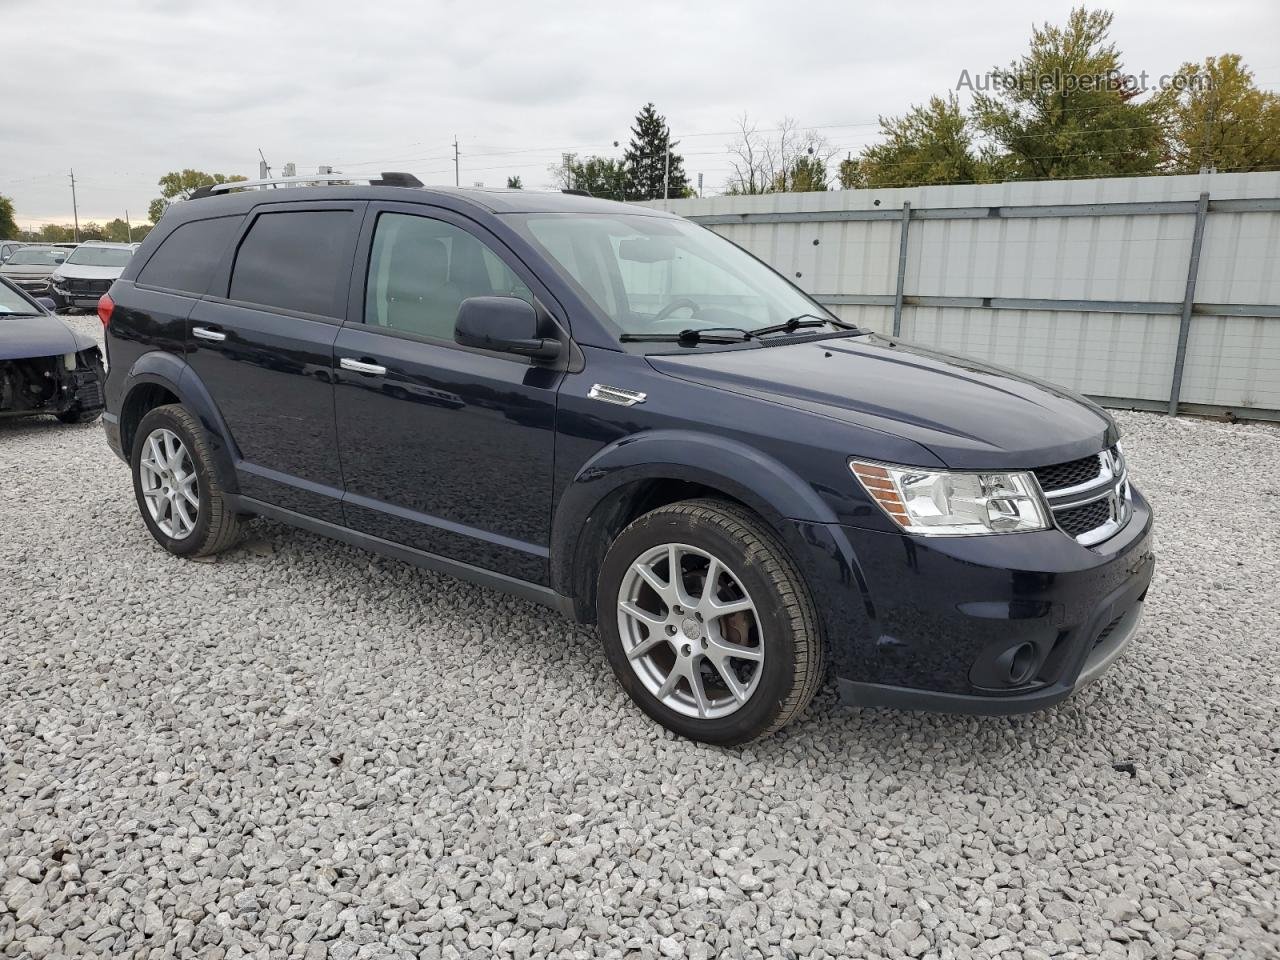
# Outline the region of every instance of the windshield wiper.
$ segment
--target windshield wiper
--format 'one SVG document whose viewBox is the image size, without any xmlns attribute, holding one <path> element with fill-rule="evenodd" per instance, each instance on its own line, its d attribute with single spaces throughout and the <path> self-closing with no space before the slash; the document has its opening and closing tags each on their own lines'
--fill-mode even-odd
<svg viewBox="0 0 1280 960">
<path fill-rule="evenodd" d="M 825 318 L 811 314 L 799 314 L 782 323 L 757 329 L 751 332 L 757 336 L 775 333 L 792 333 L 797 329 L 830 325 L 847 330 L 858 330 L 857 326 L 832 318 Z"/>
<path fill-rule="evenodd" d="M 756 332 L 734 327 L 696 328 L 683 329 L 677 333 L 624 333 L 618 338 L 624 342 L 664 342 L 692 346 L 702 343 L 732 343 L 743 342 L 755 338 Z"/>
</svg>

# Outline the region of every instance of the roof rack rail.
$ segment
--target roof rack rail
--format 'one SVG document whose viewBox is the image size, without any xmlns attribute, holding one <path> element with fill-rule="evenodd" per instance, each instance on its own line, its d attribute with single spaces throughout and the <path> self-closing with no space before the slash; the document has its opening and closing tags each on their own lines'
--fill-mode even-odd
<svg viewBox="0 0 1280 960">
<path fill-rule="evenodd" d="M 374 186 L 422 187 L 423 183 L 413 174 L 402 172 L 384 172 L 378 175 L 346 174 L 339 173 L 306 175 L 226 182 L 199 188 L 192 194 L 191 199 L 246 189 L 258 189 L 332 183 L 366 182 Z"/>
</svg>

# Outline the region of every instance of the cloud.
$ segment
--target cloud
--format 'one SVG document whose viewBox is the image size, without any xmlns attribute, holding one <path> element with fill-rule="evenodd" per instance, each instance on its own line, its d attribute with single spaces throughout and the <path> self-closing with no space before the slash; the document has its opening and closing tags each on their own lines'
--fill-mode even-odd
<svg viewBox="0 0 1280 960">
<path fill-rule="evenodd" d="M 227 0 L 217 4 L 148 0 L 53 5 L 35 0 L 5 2 L 6 78 L 0 127 L 0 192 L 14 198 L 20 219 L 67 221 L 71 215 L 68 170 L 75 167 L 82 220 L 143 213 L 162 173 L 185 167 L 254 175 L 260 147 L 277 170 L 290 159 L 304 171 L 322 163 L 347 163 L 352 170 L 409 169 L 431 182 L 453 182 L 453 136 L 460 140 L 463 182 L 501 183 L 517 172 L 529 186 L 547 184 L 546 167 L 564 151 L 611 153 L 613 140 L 626 141 L 635 110 L 651 99 L 668 118 L 685 152 L 687 169 L 715 189 L 728 172 L 724 150 L 736 117 L 746 110 L 765 127 L 786 116 L 817 126 L 842 150 L 855 150 L 876 136 L 875 119 L 952 88 L 961 70 L 984 71 L 1024 50 L 1033 20 L 1063 20 L 1071 0 L 1028 5 L 1016 0 L 991 0 L 978 7 L 934 0 L 905 4 L 818 0 L 792 5 L 746 0 L 585 5 L 578 0 L 545 0 L 537 5 L 481 0 L 273 3 Z M 1264 0 L 1212 6 L 1189 0 L 1137 0 L 1118 11 L 1113 35 L 1131 67 L 1167 72 L 1183 61 L 1234 50 L 1259 69 L 1259 81 L 1280 84 L 1272 38 L 1280 34 L 1280 8 Z"/>
</svg>

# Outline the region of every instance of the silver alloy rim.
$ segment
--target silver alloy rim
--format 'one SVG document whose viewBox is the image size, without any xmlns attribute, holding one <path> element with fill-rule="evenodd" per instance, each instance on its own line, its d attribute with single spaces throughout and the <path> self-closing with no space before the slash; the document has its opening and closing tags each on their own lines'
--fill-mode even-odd
<svg viewBox="0 0 1280 960">
<path fill-rule="evenodd" d="M 168 537 L 178 540 L 186 538 L 194 529 L 199 508 L 199 492 L 196 473 L 190 455 L 179 437 L 168 428 L 158 428 L 150 433 L 146 439 L 139 463 L 142 492 L 149 513 L 158 528 Z"/>
<path fill-rule="evenodd" d="M 713 720 L 733 714 L 748 702 L 758 686 L 763 670 L 765 644 L 755 606 L 740 579 L 724 562 L 707 551 L 684 544 L 664 544 L 647 550 L 631 564 L 620 586 L 617 605 L 619 630 L 626 658 L 645 688 L 667 707 L 685 716 Z"/>
</svg>

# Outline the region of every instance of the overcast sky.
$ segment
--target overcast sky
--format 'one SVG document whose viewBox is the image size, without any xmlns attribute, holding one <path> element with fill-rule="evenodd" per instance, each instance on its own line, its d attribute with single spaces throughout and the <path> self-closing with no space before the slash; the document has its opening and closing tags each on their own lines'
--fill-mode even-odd
<svg viewBox="0 0 1280 960">
<path fill-rule="evenodd" d="M 429 183 L 453 183 L 452 139 L 460 140 L 462 182 L 500 186 L 514 173 L 530 188 L 550 184 L 547 168 L 563 151 L 614 153 L 639 106 L 651 99 L 670 122 L 692 180 L 703 172 L 707 194 L 719 191 L 727 175 L 726 147 L 736 118 L 745 111 L 765 129 L 786 115 L 819 130 L 844 152 L 875 139 L 875 119 L 954 88 L 961 71 L 983 72 L 1024 52 L 1033 21 L 1063 22 L 1071 3 L 991 0 L 972 5 L 943 0 L 865 4 L 820 0 L 792 3 L 716 0 L 592 4 L 555 0 L 533 3 L 310 0 L 306 3 L 164 0 L 0 0 L 0 30 L 5 39 L 0 104 L 0 192 L 14 199 L 20 226 L 72 220 L 68 169 L 75 168 L 81 222 L 125 215 L 141 222 L 163 172 L 184 167 L 256 176 L 259 147 L 277 172 L 289 160 L 303 172 L 328 163 L 344 171 L 408 170 Z M 1262 86 L 1280 90 L 1280 5 L 1273 0 L 1138 0 L 1117 4 L 1113 35 L 1131 72 L 1170 73 L 1182 62 L 1225 52 L 1240 52 Z"/>
</svg>

